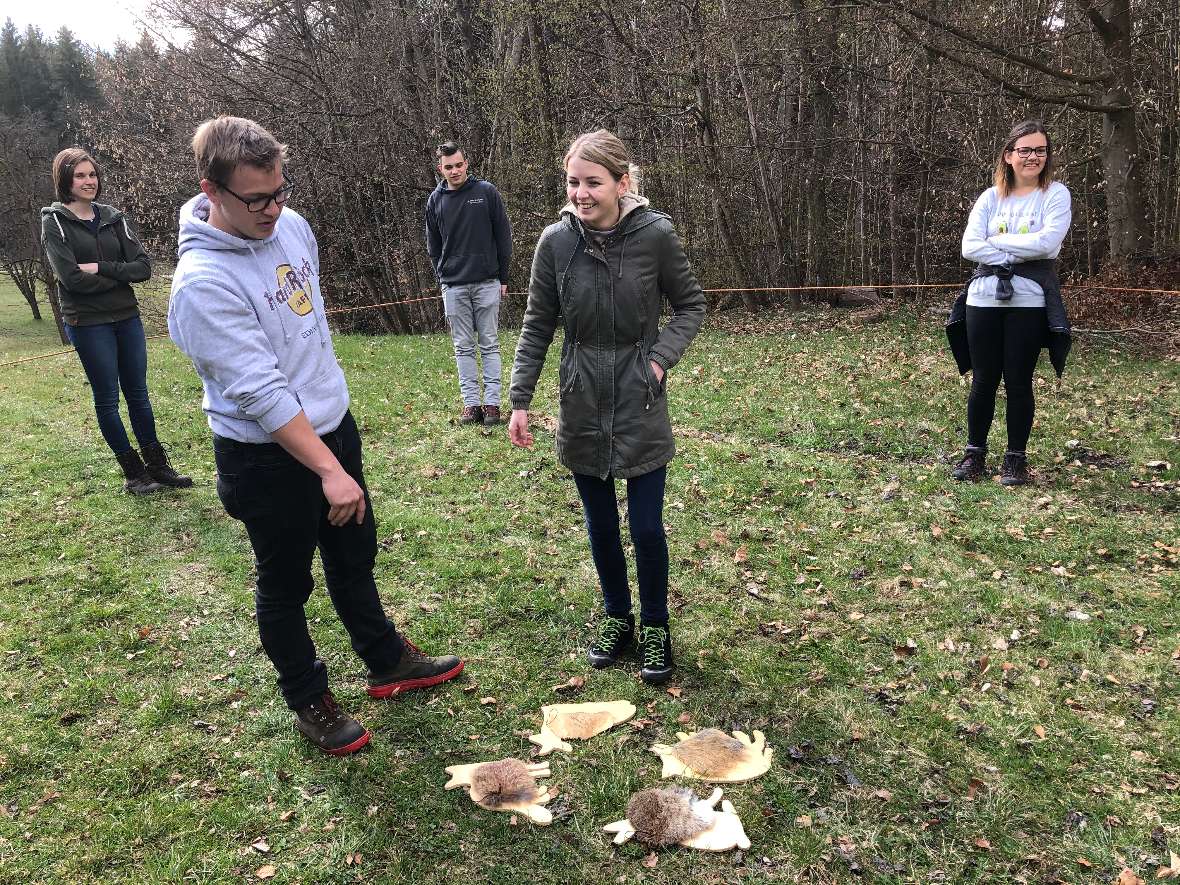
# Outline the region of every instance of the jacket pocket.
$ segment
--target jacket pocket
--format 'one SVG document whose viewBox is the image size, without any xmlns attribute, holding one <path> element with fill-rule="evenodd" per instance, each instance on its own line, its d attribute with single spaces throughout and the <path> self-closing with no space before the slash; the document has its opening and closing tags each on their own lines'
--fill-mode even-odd
<svg viewBox="0 0 1180 885">
<path fill-rule="evenodd" d="M 569 348 L 559 367 L 559 399 L 563 400 L 576 389 L 584 389 L 584 385 L 579 364 L 579 342 L 575 339 Z"/>
<path fill-rule="evenodd" d="M 635 345 L 639 366 L 639 373 L 645 389 L 645 410 L 650 409 L 657 399 L 665 394 L 666 373 L 663 380 L 657 382 L 651 367 L 650 352 L 642 341 L 637 341 Z"/>
</svg>

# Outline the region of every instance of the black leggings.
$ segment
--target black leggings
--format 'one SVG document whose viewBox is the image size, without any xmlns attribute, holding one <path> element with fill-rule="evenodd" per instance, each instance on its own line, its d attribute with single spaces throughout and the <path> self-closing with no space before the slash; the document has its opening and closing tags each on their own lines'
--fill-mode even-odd
<svg viewBox="0 0 1180 885">
<path fill-rule="evenodd" d="M 1024 452 L 1031 432 L 1035 408 L 1033 385 L 1034 370 L 1046 336 L 1047 321 L 1045 308 L 997 307 L 976 307 L 968 305 L 966 311 L 966 328 L 973 374 L 967 409 L 968 429 L 968 445 L 986 448 L 988 435 L 994 417 L 996 394 L 1002 377 L 1007 399 L 1006 421 L 1009 451 Z"/>
</svg>

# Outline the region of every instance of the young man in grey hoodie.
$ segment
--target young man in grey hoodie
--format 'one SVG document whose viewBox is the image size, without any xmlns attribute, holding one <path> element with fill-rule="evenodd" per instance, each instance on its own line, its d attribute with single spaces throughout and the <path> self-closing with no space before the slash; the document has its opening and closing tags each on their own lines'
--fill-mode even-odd
<svg viewBox="0 0 1180 885">
<path fill-rule="evenodd" d="M 230 516 L 244 523 L 257 561 L 256 615 L 263 648 L 278 671 L 278 685 L 300 731 L 320 749 L 337 756 L 355 752 L 369 742 L 368 729 L 339 709 L 308 631 L 304 607 L 313 587 L 311 560 L 319 547 L 329 595 L 358 655 L 368 664 L 368 694 L 381 699 L 457 677 L 465 664 L 456 656 L 428 657 L 400 635 L 384 613 L 373 576 L 377 531 L 362 471 L 361 439 L 349 409 L 349 391 L 335 356 L 320 291 L 318 247 L 307 221 L 285 205 L 295 185 L 284 170 L 285 147 L 257 122 L 235 117 L 221 117 L 204 122 L 192 138 L 201 190 L 180 212 L 179 260 L 174 274 L 168 320 L 171 337 L 193 362 L 204 388 L 203 407 L 212 430 L 220 499 Z"/>
</svg>

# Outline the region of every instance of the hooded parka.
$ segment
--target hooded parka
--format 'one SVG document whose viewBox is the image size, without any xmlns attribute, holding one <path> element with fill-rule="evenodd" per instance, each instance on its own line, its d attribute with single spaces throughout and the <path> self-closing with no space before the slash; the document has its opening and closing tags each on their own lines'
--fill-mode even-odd
<svg viewBox="0 0 1180 885">
<path fill-rule="evenodd" d="M 705 301 L 669 216 L 647 208 L 647 199 L 628 193 L 621 200 L 622 218 L 600 249 L 568 204 L 562 211 L 560 220 L 544 229 L 534 254 L 527 307 L 515 356 L 510 392 L 512 409 L 527 409 L 560 318 L 565 333 L 559 370 L 560 406 L 556 444 L 559 461 L 573 472 L 592 476 L 626 478 L 645 474 L 666 465 L 676 452 L 666 399 L 666 382 L 657 382 L 649 362 L 653 361 L 667 371 L 676 365 L 699 330 L 705 314 Z M 662 330 L 659 325 L 663 298 L 667 298 L 673 315 Z"/>
</svg>

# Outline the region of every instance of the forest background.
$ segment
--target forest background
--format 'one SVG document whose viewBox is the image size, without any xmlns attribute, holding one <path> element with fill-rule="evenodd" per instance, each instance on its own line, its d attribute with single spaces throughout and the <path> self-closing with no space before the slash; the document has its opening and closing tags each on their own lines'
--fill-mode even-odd
<svg viewBox="0 0 1180 885">
<path fill-rule="evenodd" d="M 505 197 L 515 234 L 512 289 L 523 290 L 534 242 L 564 201 L 560 158 L 571 135 L 602 125 L 616 130 L 633 149 L 650 200 L 673 216 L 703 285 L 728 289 L 883 284 L 887 295 L 917 295 L 909 286 L 963 279 L 958 240 L 973 199 L 988 185 L 998 146 L 1015 121 L 1043 117 L 1055 140 L 1059 175 L 1074 191 L 1074 224 L 1062 255 L 1063 271 L 1075 280 L 1155 286 L 1174 269 L 1180 221 L 1180 0 L 1033 0 L 1021 3 L 860 0 L 733 0 L 616 4 L 585 0 L 551 4 L 530 0 L 157 0 L 138 42 L 99 52 L 88 47 L 84 27 L 50 37 L 7 23 L 0 35 L 0 260 L 36 314 L 49 277 L 40 252 L 38 208 L 53 199 L 47 166 L 57 148 L 76 143 L 94 150 L 105 168 L 107 198 L 132 214 L 153 257 L 166 261 L 175 254 L 176 210 L 197 189 L 188 141 L 197 122 L 221 112 L 257 118 L 290 145 L 298 209 L 313 220 L 324 258 L 324 292 L 331 308 L 407 302 L 340 315 L 338 325 L 354 331 L 415 332 L 441 327 L 439 303 L 425 299 L 435 285 L 422 241 L 422 208 L 435 183 L 432 148 L 447 137 L 462 140 L 476 173 L 493 181 Z M 719 306 L 804 305 L 803 293 L 722 295 Z M 1162 308 L 1148 296 L 1121 296 L 1124 320 L 1145 323 Z M 506 313 L 519 317 L 519 296 Z"/>
</svg>

